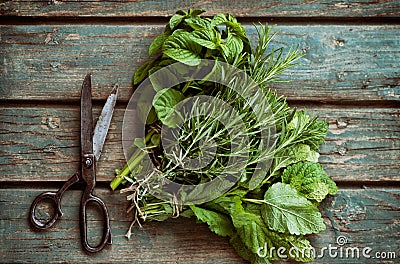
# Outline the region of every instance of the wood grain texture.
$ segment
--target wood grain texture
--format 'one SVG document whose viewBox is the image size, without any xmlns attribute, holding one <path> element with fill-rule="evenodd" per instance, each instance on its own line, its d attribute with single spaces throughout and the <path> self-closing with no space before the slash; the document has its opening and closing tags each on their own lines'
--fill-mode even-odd
<svg viewBox="0 0 400 264">
<path fill-rule="evenodd" d="M 19 0 L 15 1 L 4 1 L 1 5 L 1 14 L 4 16 L 31 16 L 50 17 L 54 16 L 77 17 L 140 17 L 144 16 L 149 17 L 161 17 L 170 16 L 174 14 L 176 10 L 194 8 L 200 8 L 208 10 L 207 15 L 212 15 L 218 13 L 224 13 L 228 12 L 240 17 L 344 17 L 348 16 L 357 17 L 395 17 L 400 15 L 400 4 L 396 0 L 374 1 L 363 0 L 359 1 L 314 1 L 308 0 L 304 1 L 296 0 L 292 1 L 288 0 L 280 1 L 261 1 L 253 0 L 245 1 L 235 0 L 227 2 L 220 0 L 204 1 L 194 0 L 190 0 L 182 2 L 178 1 L 136 1 L 132 0 L 126 1 L 61 1 L 57 0 L 45 1 L 28 1 Z"/>
<path fill-rule="evenodd" d="M 0 193 L 0 239 L 2 243 L 0 250 L 0 262 L 22 262 L 45 263 L 67 261 L 74 263 L 98 263 L 102 262 L 113 263 L 192 263 L 200 264 L 211 263 L 245 263 L 236 254 L 229 244 L 228 240 L 211 233 L 205 224 L 196 224 L 193 219 L 173 219 L 160 223 L 145 223 L 143 230 L 134 229 L 132 238 L 128 241 L 124 236 L 131 221 L 124 211 L 127 205 L 121 194 L 111 192 L 107 190 L 97 189 L 96 193 L 106 202 L 110 212 L 113 241 L 113 245 L 97 255 L 88 255 L 81 251 L 78 216 L 80 192 L 76 191 L 67 192 L 63 200 L 62 207 L 64 214 L 61 220 L 50 230 L 43 232 L 33 232 L 28 223 L 28 211 L 31 201 L 43 190 L 33 189 L 3 189 Z M 398 244 L 400 237 L 399 229 L 400 207 L 400 189 L 341 189 L 336 196 L 330 198 L 321 206 L 327 230 L 317 235 L 311 236 L 312 244 L 320 254 L 321 247 L 336 246 L 336 238 L 340 235 L 345 235 L 350 243 L 343 246 L 344 250 L 348 247 L 357 247 L 361 250 L 366 247 L 372 247 L 371 255 L 377 252 L 395 252 L 397 259 L 387 259 L 379 263 L 396 263 L 400 255 Z M 315 263 L 341 263 L 345 261 L 349 263 L 377 263 L 375 259 L 360 258 L 356 259 L 330 258 L 327 252 L 324 258 L 315 259 Z M 95 223 L 101 220 L 101 216 L 94 213 L 89 220 L 90 225 L 89 235 L 99 235 L 99 231 L 95 229 Z M 46 214 L 44 206 L 41 213 Z"/>
<path fill-rule="evenodd" d="M 2 108 L 0 118 L 1 147 L 0 166 L 0 181 L 44 181 L 63 181 L 69 178 L 79 166 L 79 106 L 66 106 Z M 400 165 L 398 161 L 400 157 L 400 110 L 395 108 L 365 108 L 305 105 L 310 113 L 319 114 L 321 119 L 329 121 L 329 130 L 326 144 L 322 146 L 320 160 L 327 172 L 338 182 L 355 181 L 363 182 L 394 181 L 400 181 Z M 118 107 L 115 112 L 101 159 L 97 166 L 98 170 L 97 177 L 99 181 L 109 182 L 113 177 L 115 168 L 120 168 L 125 163 L 122 147 L 121 133 L 124 111 L 124 107 Z M 93 111 L 96 118 L 99 113 L 99 106 Z M 304 105 L 297 104 L 298 109 L 304 107 Z"/>
<path fill-rule="evenodd" d="M 147 48 L 156 35 L 162 32 L 163 26 L 159 24 L 138 25 L 37 25 L 1 26 L 0 57 L 1 55 L 0 100 L 40 100 L 77 101 L 80 95 L 80 85 L 87 71 L 93 71 L 94 98 L 103 99 L 107 96 L 109 88 L 116 82 L 120 83 L 120 98 L 127 100 L 132 92 L 132 74 L 147 58 Z M 301 64 L 282 77 L 296 82 L 274 84 L 273 88 L 293 100 L 344 101 L 359 101 L 400 100 L 400 25 L 281 25 L 275 28 L 281 32 L 272 45 L 275 47 L 297 45 L 306 53 Z M 256 33 L 253 26 L 245 25 L 250 38 L 254 40 Z"/>
</svg>

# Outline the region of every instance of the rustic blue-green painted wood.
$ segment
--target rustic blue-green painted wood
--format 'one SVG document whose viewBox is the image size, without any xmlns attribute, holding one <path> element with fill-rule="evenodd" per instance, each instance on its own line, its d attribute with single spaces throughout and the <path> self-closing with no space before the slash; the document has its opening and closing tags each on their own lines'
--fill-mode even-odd
<svg viewBox="0 0 400 264">
<path fill-rule="evenodd" d="M 134 70 L 147 59 L 147 47 L 151 42 L 163 29 L 162 24 L 148 25 L 36 25 L 0 26 L 1 37 L 0 50 L 2 73 L 0 77 L 1 99 L 14 100 L 78 100 L 80 93 L 79 88 L 83 77 L 90 69 L 94 74 L 94 98 L 104 98 L 108 95 L 109 88 L 119 80 L 121 100 L 127 100 L 132 92 L 132 78 Z M 301 65 L 289 71 L 283 78 L 294 82 L 276 84 L 271 87 L 293 100 L 344 101 L 357 101 L 400 100 L 400 25 L 279 25 L 275 29 L 281 31 L 272 46 L 275 47 L 297 45 L 305 54 Z M 253 26 L 247 24 L 246 29 L 250 38 L 255 39 L 256 32 Z"/>
<path fill-rule="evenodd" d="M 250 0 L 246 1 L 234 0 L 229 2 L 221 0 L 202 1 L 190 0 L 184 2 L 178 1 L 136 1 L 132 0 L 124 1 L 60 1 L 56 0 L 46 1 L 26 1 L 19 0 L 15 1 L 4 1 L 1 7 L 2 15 L 7 16 L 11 15 L 16 16 L 41 16 L 45 17 L 60 16 L 74 17 L 78 16 L 113 17 L 135 17 L 133 16 L 161 17 L 170 16 L 180 9 L 199 8 L 207 10 L 207 15 L 229 12 L 237 16 L 250 17 L 359 17 L 396 17 L 400 16 L 400 6 L 398 2 L 394 0 L 376 1 L 360 0 L 362 1 L 314 1 L 308 0 L 302 1 L 298 0 L 266 1 Z"/>
<path fill-rule="evenodd" d="M 287 1 L 165 1 L 17 1 L 0 2 L 0 248 L 0 262 L 37 263 L 61 262 L 122 263 L 243 263 L 226 240 L 211 233 L 205 225 L 199 225 L 188 219 L 172 219 L 163 223 L 147 223 L 143 230 L 135 230 L 131 241 L 127 241 L 124 235 L 130 223 L 130 216 L 125 213 L 127 205 L 124 195 L 99 188 L 95 192 L 105 200 L 110 210 L 114 245 L 99 254 L 90 256 L 81 251 L 78 225 L 79 191 L 68 192 L 63 200 L 64 217 L 55 227 L 47 232 L 33 232 L 28 223 L 27 215 L 30 204 L 36 195 L 45 190 L 50 190 L 69 177 L 78 168 L 79 138 L 79 100 L 82 78 L 89 70 L 93 72 L 94 98 L 98 100 L 93 115 L 98 116 L 100 102 L 104 101 L 115 82 L 120 82 L 120 99 L 98 168 L 98 179 L 104 187 L 113 177 L 113 170 L 124 163 L 121 145 L 121 127 L 124 108 L 133 90 L 131 81 L 134 70 L 147 59 L 146 50 L 154 37 L 162 31 L 163 23 L 178 9 L 203 8 L 208 10 L 207 15 L 229 12 L 245 21 L 248 34 L 254 41 L 256 33 L 250 24 L 259 20 L 277 22 L 280 33 L 272 45 L 298 45 L 305 53 L 302 64 L 289 72 L 285 77 L 295 81 L 272 86 L 289 98 L 292 106 L 303 107 L 329 121 L 329 131 L 326 144 L 322 146 L 320 160 L 327 172 L 338 182 L 340 190 L 337 196 L 329 198 L 321 207 L 327 227 L 326 231 L 310 237 L 317 250 L 330 245 L 336 246 L 336 240 L 341 234 L 349 240 L 343 247 L 371 248 L 372 252 L 395 253 L 396 259 L 361 258 L 357 259 L 325 257 L 314 262 L 321 263 L 399 263 L 400 217 L 400 190 L 396 187 L 400 181 L 400 106 L 400 25 L 394 21 L 400 17 L 400 4 L 395 0 L 375 1 Z M 99 239 L 99 215 L 95 210 L 90 219 L 90 234 Z M 45 216 L 48 205 L 42 205 L 41 213 Z"/>
<path fill-rule="evenodd" d="M 0 181 L 59 181 L 68 179 L 79 166 L 79 106 L 28 107 L 23 105 L 21 109 L 12 107 L 3 108 L 0 117 L 3 154 L 0 158 L 0 176 Z M 399 181 L 400 159 L 400 109 L 392 108 L 362 108 L 329 106 L 319 107 L 308 105 L 295 104 L 299 108 L 307 108 L 309 113 L 319 114 L 321 119 L 329 121 L 329 131 L 326 143 L 321 148 L 321 155 L 320 160 L 327 172 L 338 182 L 355 181 L 365 182 L 392 181 Z M 98 180 L 107 182 L 113 178 L 114 169 L 121 167 L 124 163 L 121 141 L 121 132 L 124 110 L 123 106 L 116 109 L 101 159 L 98 165 Z M 100 109 L 96 108 L 95 117 Z"/>
<path fill-rule="evenodd" d="M 127 240 L 124 236 L 130 224 L 130 219 L 124 211 L 127 204 L 123 199 L 123 195 L 100 189 L 96 193 L 105 200 L 109 208 L 113 233 L 113 246 L 98 254 L 89 256 L 81 251 L 80 245 L 78 216 L 80 195 L 79 191 L 68 192 L 63 200 L 63 217 L 53 228 L 45 232 L 32 232 L 26 220 L 30 203 L 41 190 L 33 189 L 2 189 L 0 193 L 0 211 L 2 212 L 0 222 L 0 238 L 2 242 L 0 249 L 0 262 L 11 262 L 19 259 L 25 262 L 40 262 L 44 263 L 62 261 L 74 262 L 143 263 L 245 263 L 238 257 L 229 244 L 228 240 L 211 233 L 205 224 L 197 224 L 191 219 L 174 219 L 161 223 L 145 223 L 143 230 L 134 229 L 131 240 Z M 342 246 L 344 251 L 349 247 L 356 247 L 361 250 L 366 247 L 372 247 L 371 255 L 377 252 L 395 252 L 397 259 L 386 259 L 384 263 L 398 263 L 400 251 L 398 246 L 400 209 L 400 189 L 395 189 L 359 188 L 355 189 L 343 189 L 334 197 L 329 198 L 322 206 L 322 210 L 327 230 L 317 235 L 311 236 L 312 245 L 316 248 L 316 252 L 320 254 L 322 247 L 335 246 L 337 237 L 343 235 L 348 239 L 348 243 Z M 317 263 L 377 263 L 376 259 L 361 258 L 357 259 L 332 258 L 326 253 L 324 258 L 317 259 Z M 100 215 L 93 214 L 90 218 L 91 222 L 90 235 L 99 235 L 95 221 L 101 219 Z M 48 211 L 43 206 L 43 215 Z"/>
</svg>

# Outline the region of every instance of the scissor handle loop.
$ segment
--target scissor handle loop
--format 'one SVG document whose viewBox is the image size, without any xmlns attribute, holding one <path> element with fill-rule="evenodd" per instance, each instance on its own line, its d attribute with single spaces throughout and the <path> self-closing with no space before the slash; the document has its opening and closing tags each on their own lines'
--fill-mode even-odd
<svg viewBox="0 0 400 264">
<path fill-rule="evenodd" d="M 80 214 L 80 218 L 81 224 L 80 222 L 81 233 L 82 245 L 87 252 L 94 253 L 101 251 L 106 245 L 112 244 L 111 230 L 110 226 L 110 222 L 107 208 L 104 202 L 99 198 L 90 193 L 85 195 L 85 191 L 81 201 Z M 101 208 L 103 215 L 104 227 L 102 239 L 98 245 L 94 247 L 89 244 L 87 240 L 87 225 L 86 210 L 88 203 L 95 203 Z"/>
<path fill-rule="evenodd" d="M 45 192 L 38 195 L 32 203 L 30 208 L 29 215 L 30 221 L 35 228 L 39 230 L 44 230 L 53 226 L 54 224 L 63 214 L 61 210 L 61 198 L 64 193 L 70 186 L 79 181 L 81 175 L 77 172 L 56 192 Z M 43 222 L 36 217 L 36 211 L 38 204 L 42 201 L 47 199 L 52 201 L 56 205 L 55 208 L 54 215 L 47 222 Z"/>
<path fill-rule="evenodd" d="M 63 215 L 62 210 L 61 212 L 60 201 L 61 197 L 59 197 L 58 192 L 44 192 L 37 196 L 33 202 L 30 209 L 29 216 L 31 222 L 34 227 L 40 230 L 43 230 L 51 227 L 58 219 L 60 217 Z M 44 200 L 50 200 L 56 205 L 54 210 L 55 210 L 53 215 L 52 218 L 45 222 L 43 222 L 36 217 L 36 210 L 39 203 Z"/>
</svg>

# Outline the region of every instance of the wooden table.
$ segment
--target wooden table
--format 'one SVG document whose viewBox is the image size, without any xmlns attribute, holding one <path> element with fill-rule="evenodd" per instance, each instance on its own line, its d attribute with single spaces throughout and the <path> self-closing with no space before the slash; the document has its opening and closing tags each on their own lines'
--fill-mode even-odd
<svg viewBox="0 0 400 264">
<path fill-rule="evenodd" d="M 255 31 L 251 24 L 260 21 L 276 24 L 280 32 L 273 45 L 298 45 L 306 54 L 301 64 L 285 76 L 294 82 L 274 85 L 279 93 L 287 96 L 291 106 L 307 108 L 310 113 L 317 113 L 329 122 L 329 131 L 326 144 L 322 146 L 320 161 L 340 187 L 339 193 L 325 202 L 321 208 L 328 229 L 322 233 L 311 237 L 313 245 L 318 248 L 334 246 L 338 235 L 347 236 L 349 246 L 361 249 L 371 247 L 373 252 L 395 252 L 397 259 L 346 259 L 325 257 L 315 261 L 321 263 L 400 263 L 400 217 L 400 110 L 400 5 L 398 1 L 231 1 L 162 1 L 2 1 L 0 5 L 0 43 L 1 47 L 0 108 L 1 153 L 0 160 L 0 262 L 100 262 L 165 263 L 243 263 L 226 240 L 211 233 L 206 226 L 187 219 L 172 219 L 163 223 L 147 223 L 142 230 L 135 229 L 129 242 L 124 236 L 131 219 L 125 212 L 127 205 L 123 195 L 109 190 L 108 184 L 114 176 L 114 169 L 122 166 L 124 162 L 121 144 L 121 127 L 124 110 L 132 92 L 132 76 L 136 68 L 146 60 L 146 50 L 153 38 L 162 31 L 164 25 L 176 10 L 201 7 L 208 10 L 207 15 L 230 12 L 246 25 L 247 32 L 254 39 Z M 120 96 L 113 121 L 98 168 L 98 186 L 96 193 L 105 200 L 110 211 L 114 244 L 99 254 L 90 256 L 82 252 L 79 237 L 78 214 L 80 190 L 69 192 L 63 200 L 64 217 L 48 232 L 33 232 L 28 223 L 28 209 L 34 197 L 44 190 L 56 190 L 78 168 L 79 136 L 79 103 L 81 82 L 88 71 L 93 71 L 95 117 L 115 82 L 120 81 Z"/>
</svg>

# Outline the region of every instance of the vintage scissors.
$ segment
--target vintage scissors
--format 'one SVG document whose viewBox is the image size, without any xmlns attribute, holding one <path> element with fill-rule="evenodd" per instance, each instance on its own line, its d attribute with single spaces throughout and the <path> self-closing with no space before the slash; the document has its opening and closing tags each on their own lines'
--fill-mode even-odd
<svg viewBox="0 0 400 264">
<path fill-rule="evenodd" d="M 82 182 L 86 185 L 81 198 L 80 209 L 80 229 L 82 246 L 87 251 L 93 253 L 101 251 L 107 245 L 112 243 L 110 224 L 107 207 L 103 201 L 92 193 L 96 183 L 96 163 L 99 159 L 109 127 L 118 94 L 118 87 L 116 85 L 103 108 L 101 114 L 93 132 L 93 128 L 91 84 L 91 75 L 89 72 L 86 76 L 83 82 L 81 94 L 81 132 L 80 136 L 81 146 L 81 168 L 56 192 L 45 192 L 36 197 L 31 206 L 29 216 L 32 225 L 39 230 L 44 230 L 51 227 L 63 214 L 61 210 L 61 200 L 64 192 L 77 182 Z M 87 227 L 86 210 L 88 203 L 95 203 L 101 208 L 104 218 L 104 227 L 102 239 L 98 245 L 94 247 L 88 244 L 87 237 Z M 55 212 L 51 219 L 43 223 L 36 217 L 35 212 L 38 204 L 45 199 L 55 202 Z"/>
</svg>

